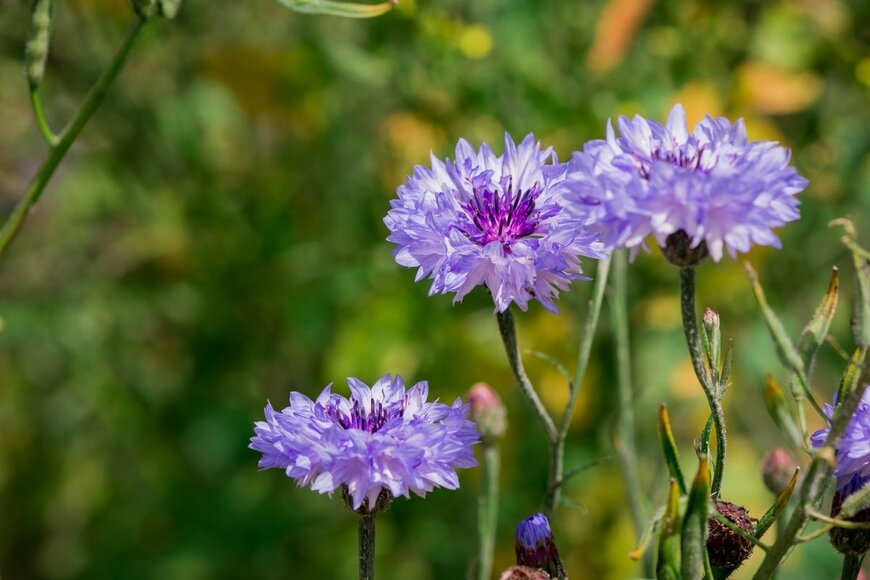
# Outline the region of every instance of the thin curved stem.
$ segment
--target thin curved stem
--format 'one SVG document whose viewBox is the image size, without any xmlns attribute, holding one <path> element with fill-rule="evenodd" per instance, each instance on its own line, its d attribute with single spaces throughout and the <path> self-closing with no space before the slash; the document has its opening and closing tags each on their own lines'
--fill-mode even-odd
<svg viewBox="0 0 870 580">
<path fill-rule="evenodd" d="M 696 316 L 695 293 L 695 273 L 693 267 L 682 267 L 680 271 L 680 286 L 682 322 L 689 352 L 695 373 L 707 399 L 713 417 L 717 440 L 716 460 L 711 485 L 711 496 L 715 498 L 719 497 L 725 463 L 727 442 L 724 415 L 721 402 L 711 381 L 703 360 Z"/>
<path fill-rule="evenodd" d="M 549 467 L 547 493 L 544 510 L 548 515 L 552 515 L 558 502 L 561 488 L 560 483 L 563 470 L 563 460 L 564 441 L 560 437 L 555 424 L 551 416 L 544 406 L 525 371 L 518 348 L 515 324 L 509 307 L 502 312 L 497 312 L 497 317 L 500 333 L 512 372 L 522 392 L 534 411 L 546 435 L 549 453 Z"/>
<path fill-rule="evenodd" d="M 108 90 L 118 75 L 145 23 L 144 19 L 137 17 L 110 63 L 97 80 L 73 117 L 59 137 L 56 145 L 52 147 L 48 157 L 42 165 L 28 187 L 24 195 L 0 229 L 0 259 L 3 256 L 19 231 L 33 206 L 39 199 L 58 166 L 81 131 L 102 103 Z"/>
<path fill-rule="evenodd" d="M 639 477 L 635 444 L 634 392 L 631 369 L 629 322 L 627 304 L 627 256 L 624 250 L 614 252 L 613 259 L 612 296 L 609 304 L 611 312 L 616 344 L 618 411 L 616 423 L 616 434 L 614 443 L 620 462 L 620 467 L 623 473 L 632 521 L 635 531 L 636 539 L 639 539 L 645 527 L 645 509 Z"/>
<path fill-rule="evenodd" d="M 577 404 L 590 357 L 591 351 L 610 271 L 611 258 L 607 257 L 599 261 L 592 297 L 589 301 L 589 307 L 581 341 L 578 351 L 577 365 L 574 377 L 570 386 L 571 390 L 568 403 L 563 413 L 559 427 L 560 434 L 564 438 L 567 434 L 573 414 Z"/>
<path fill-rule="evenodd" d="M 40 131 L 50 148 L 55 148 L 58 144 L 59 140 L 58 136 L 54 133 L 45 117 L 40 96 L 38 89 L 35 88 L 30 90 L 30 99 L 35 120 Z"/>
<path fill-rule="evenodd" d="M 558 433 L 554 421 L 544 406 L 526 373 L 518 348 L 515 324 L 510 307 L 501 312 L 497 313 L 498 326 L 512 372 L 522 392 L 533 409 L 547 437 L 548 443 L 552 444 L 558 439 Z"/>
</svg>

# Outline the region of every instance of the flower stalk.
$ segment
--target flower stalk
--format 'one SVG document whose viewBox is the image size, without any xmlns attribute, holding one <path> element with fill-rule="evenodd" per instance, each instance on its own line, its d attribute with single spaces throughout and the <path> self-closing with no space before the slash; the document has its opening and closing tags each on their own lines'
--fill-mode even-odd
<svg viewBox="0 0 870 580">
<path fill-rule="evenodd" d="M 641 496 L 642 490 L 639 480 L 635 439 L 634 394 L 631 371 L 629 327 L 627 307 L 627 258 L 625 249 L 613 253 L 613 269 L 612 292 L 610 307 L 616 342 L 617 376 L 618 408 L 614 445 L 616 449 L 628 496 L 631 517 L 637 539 L 639 539 L 645 527 L 645 505 Z"/>
<path fill-rule="evenodd" d="M 359 550 L 359 580 L 374 580 L 375 550 L 375 515 L 371 513 L 359 514 L 358 536 Z"/>
<path fill-rule="evenodd" d="M 482 482 L 479 499 L 478 519 L 479 543 L 479 551 L 478 580 L 491 580 L 498 514 L 498 477 L 500 461 L 500 453 L 496 443 L 489 444 L 483 443 Z"/>
<path fill-rule="evenodd" d="M 19 232 L 31 209 L 39 199 L 55 171 L 86 124 L 101 105 L 109 89 L 119 74 L 143 28 L 147 20 L 137 16 L 121 45 L 110 63 L 97 80 L 69 123 L 59 136 L 55 137 L 45 122 L 36 89 L 31 89 L 32 100 L 38 123 L 49 144 L 49 155 L 40 168 L 21 199 L 0 228 L 0 260 Z"/>
<path fill-rule="evenodd" d="M 721 402 L 721 395 L 722 389 L 717 389 L 713 383 L 704 363 L 696 316 L 695 293 L 695 275 L 694 266 L 680 268 L 680 287 L 682 322 L 688 348 L 694 371 L 707 399 L 713 419 L 717 439 L 716 460 L 711 485 L 711 495 L 714 499 L 719 497 L 726 457 L 727 442 L 724 415 Z"/>
</svg>

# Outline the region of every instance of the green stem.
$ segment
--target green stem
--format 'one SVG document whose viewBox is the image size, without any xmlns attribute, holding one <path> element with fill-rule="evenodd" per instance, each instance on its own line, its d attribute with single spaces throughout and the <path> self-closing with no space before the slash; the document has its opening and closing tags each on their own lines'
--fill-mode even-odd
<svg viewBox="0 0 870 580">
<path fill-rule="evenodd" d="M 375 515 L 371 514 L 359 514 L 358 538 L 359 546 L 359 580 L 374 580 L 375 548 Z"/>
<path fill-rule="evenodd" d="M 843 567 L 841 576 L 841 580 L 856 580 L 861 571 L 864 556 L 850 555 L 846 555 L 844 559 Z"/>
<path fill-rule="evenodd" d="M 778 535 L 776 542 L 771 546 L 758 570 L 753 577 L 756 580 L 764 580 L 771 577 L 797 541 L 798 536 L 809 520 L 815 500 L 828 477 L 830 476 L 836 455 L 836 450 L 850 420 L 854 414 L 862 397 L 864 389 L 858 387 L 840 402 L 831 421 L 831 427 L 825 443 L 815 454 L 801 485 L 795 506 L 784 529 Z M 866 365 L 859 385 L 865 385 L 870 378 L 870 365 Z"/>
<path fill-rule="evenodd" d="M 680 271 L 681 304 L 682 322 L 689 352 L 695 373 L 707 399 L 714 420 L 717 442 L 716 459 L 711 486 L 711 497 L 719 498 L 725 463 L 727 442 L 724 415 L 721 403 L 704 364 L 696 317 L 695 294 L 695 273 L 693 267 L 682 267 Z"/>
<path fill-rule="evenodd" d="M 506 308 L 503 312 L 497 312 L 497 317 L 500 333 L 511 369 L 522 392 L 533 409 L 547 437 L 548 444 L 553 445 L 557 440 L 557 432 L 554 421 L 545 408 L 526 373 L 518 348 L 515 324 L 510 308 Z"/>
<path fill-rule="evenodd" d="M 493 560 L 498 516 L 498 479 L 500 460 L 499 450 L 496 444 L 484 444 L 483 449 L 482 482 L 480 493 L 478 521 L 480 547 L 478 574 L 478 580 L 490 580 L 492 575 Z"/>
<path fill-rule="evenodd" d="M 624 250 L 614 251 L 613 262 L 612 293 L 610 307 L 616 342 L 618 411 L 614 445 L 618 454 L 628 497 L 631 516 L 637 540 L 645 528 L 644 503 L 639 479 L 635 441 L 634 394 L 631 371 L 629 324 L 627 306 L 627 256 Z"/>
<path fill-rule="evenodd" d="M 521 391 L 533 409 L 546 434 L 549 452 L 548 491 L 545 502 L 545 512 L 552 517 L 559 496 L 563 467 L 563 455 L 564 443 L 561 439 L 553 420 L 540 399 L 525 371 L 518 348 L 515 324 L 509 307 L 502 312 L 496 313 L 501 336 L 512 372 L 520 387 Z"/>
<path fill-rule="evenodd" d="M 33 88 L 30 92 L 30 98 L 35 119 L 39 129 L 51 149 L 58 145 L 59 138 L 54 133 L 50 127 L 45 117 L 39 92 L 37 88 Z"/>
<path fill-rule="evenodd" d="M 100 76 L 65 129 L 58 138 L 56 145 L 52 146 L 48 157 L 38 171 L 24 195 L 0 229 L 0 259 L 3 256 L 19 231 L 33 206 L 38 200 L 59 165 L 85 125 L 101 105 L 108 90 L 118 75 L 145 23 L 143 19 L 137 17 L 109 65 Z"/>
</svg>

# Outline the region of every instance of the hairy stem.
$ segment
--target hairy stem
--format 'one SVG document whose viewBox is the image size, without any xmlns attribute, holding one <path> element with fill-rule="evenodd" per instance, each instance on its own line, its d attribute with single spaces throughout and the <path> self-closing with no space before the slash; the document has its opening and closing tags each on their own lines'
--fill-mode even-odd
<svg viewBox="0 0 870 580">
<path fill-rule="evenodd" d="M 612 295 L 610 302 L 610 307 L 616 344 L 618 411 L 614 445 L 617 451 L 629 502 L 629 507 L 636 537 L 639 539 L 645 527 L 645 511 L 638 471 L 635 437 L 634 396 L 631 368 L 629 325 L 627 306 L 627 257 L 624 249 L 613 253 Z"/>
<path fill-rule="evenodd" d="M 689 352 L 695 373 L 707 399 L 714 422 L 717 440 L 716 459 L 711 485 L 711 497 L 719 498 L 725 463 L 727 442 L 724 415 L 720 399 L 704 364 L 696 316 L 695 293 L 695 273 L 693 267 L 682 267 L 680 271 L 680 286 L 682 322 Z"/>
<path fill-rule="evenodd" d="M 491 580 L 498 514 L 498 477 L 500 461 L 500 454 L 496 444 L 484 444 L 483 449 L 482 483 L 480 491 L 478 520 L 479 534 L 479 557 L 478 580 Z"/>
<path fill-rule="evenodd" d="M 558 498 L 563 467 L 562 452 L 563 444 L 560 440 L 559 434 L 552 418 L 544 406 L 525 371 L 518 347 L 515 324 L 509 307 L 502 312 L 497 313 L 498 326 L 512 372 L 522 392 L 534 411 L 546 435 L 548 445 L 550 462 L 548 480 L 548 491 L 545 508 L 548 515 L 552 515 Z"/>
<path fill-rule="evenodd" d="M 93 86 L 74 116 L 53 145 L 49 138 L 50 152 L 28 187 L 24 195 L 0 229 L 0 258 L 2 258 L 19 231 L 33 206 L 37 202 L 49 181 L 71 146 L 89 120 L 101 105 L 108 90 L 118 75 L 145 23 L 142 18 L 137 17 L 112 60 Z M 38 113 L 37 122 L 41 125 Z M 41 126 L 41 130 L 46 130 Z"/>
<path fill-rule="evenodd" d="M 359 514 L 358 536 L 359 550 L 359 580 L 374 580 L 375 550 L 375 514 Z"/>
</svg>

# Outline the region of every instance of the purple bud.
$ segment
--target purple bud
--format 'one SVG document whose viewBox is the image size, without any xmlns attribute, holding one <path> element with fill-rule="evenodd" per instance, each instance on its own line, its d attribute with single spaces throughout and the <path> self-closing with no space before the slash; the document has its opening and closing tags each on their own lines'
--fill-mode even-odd
<svg viewBox="0 0 870 580">
<path fill-rule="evenodd" d="M 762 469 L 762 474 L 764 482 L 769 491 L 778 496 L 782 494 L 788 486 L 797 466 L 789 453 L 784 449 L 780 448 L 776 448 L 767 453 L 763 460 Z"/>
<path fill-rule="evenodd" d="M 499 396 L 488 384 L 481 382 L 472 386 L 467 395 L 467 399 L 471 406 L 470 411 L 470 417 L 476 424 L 485 444 L 490 444 L 505 434 L 507 423 L 507 415 L 506 410 Z"/>
<path fill-rule="evenodd" d="M 541 513 L 537 513 L 521 521 L 517 527 L 515 548 L 518 565 L 543 570 L 551 576 L 558 578 L 566 578 L 565 573 L 547 517 Z"/>
</svg>

